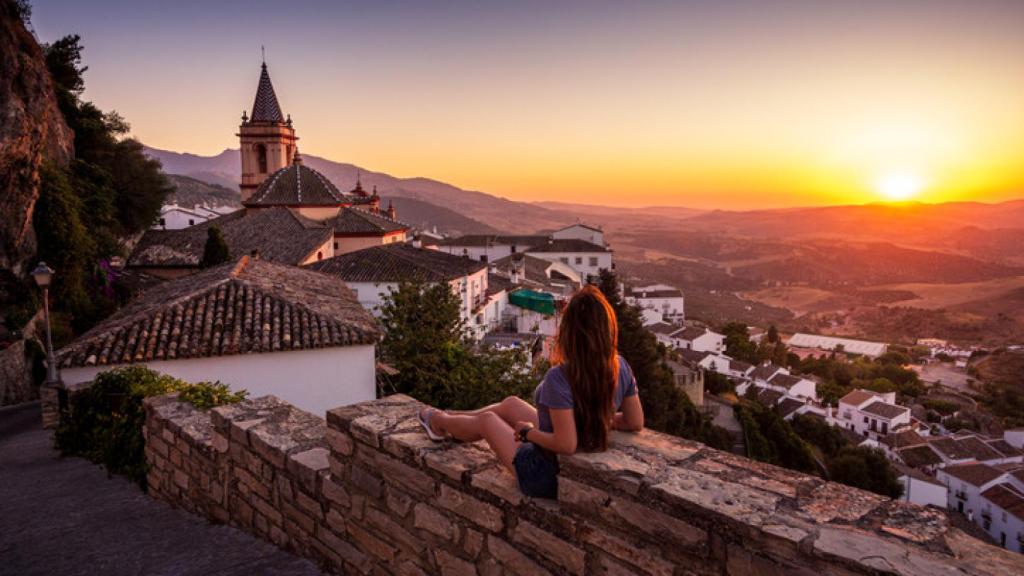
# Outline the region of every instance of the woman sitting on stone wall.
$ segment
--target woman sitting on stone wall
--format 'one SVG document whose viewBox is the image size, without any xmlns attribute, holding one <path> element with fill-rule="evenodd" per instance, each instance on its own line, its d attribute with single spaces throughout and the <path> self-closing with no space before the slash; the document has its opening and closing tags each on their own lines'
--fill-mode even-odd
<svg viewBox="0 0 1024 576">
<path fill-rule="evenodd" d="M 528 496 L 553 498 L 557 496 L 558 454 L 573 454 L 578 448 L 587 451 L 606 450 L 610 428 L 635 431 L 642 428 L 644 419 L 635 378 L 627 362 L 617 354 L 618 329 L 614 311 L 599 290 L 593 286 L 585 286 L 571 299 L 563 314 L 550 369 L 533 394 L 535 407 L 517 397 L 508 397 L 499 403 L 469 412 L 447 412 L 427 407 L 420 412 L 419 418 L 431 439 L 440 440 L 450 437 L 464 441 L 486 440 L 501 462 L 515 473 L 521 490 Z"/>
</svg>

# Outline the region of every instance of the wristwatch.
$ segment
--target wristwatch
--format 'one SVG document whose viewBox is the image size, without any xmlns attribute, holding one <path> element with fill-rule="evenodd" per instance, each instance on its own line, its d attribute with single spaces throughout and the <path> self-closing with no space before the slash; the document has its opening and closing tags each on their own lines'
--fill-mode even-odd
<svg viewBox="0 0 1024 576">
<path fill-rule="evenodd" d="M 516 433 L 516 437 L 518 441 L 523 442 L 527 442 L 527 433 L 535 427 L 531 424 L 524 424 Z"/>
</svg>

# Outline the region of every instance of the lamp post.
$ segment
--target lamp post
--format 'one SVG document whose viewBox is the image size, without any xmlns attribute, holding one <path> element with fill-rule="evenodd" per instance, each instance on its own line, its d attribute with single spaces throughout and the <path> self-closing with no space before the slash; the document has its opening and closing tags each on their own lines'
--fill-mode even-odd
<svg viewBox="0 0 1024 576">
<path fill-rule="evenodd" d="M 54 270 L 41 261 L 31 273 L 36 283 L 43 290 L 44 317 L 46 325 L 47 365 L 47 379 L 46 384 L 51 385 L 56 385 L 59 381 L 55 357 L 52 342 L 51 324 L 48 300 L 48 291 L 54 272 Z"/>
</svg>

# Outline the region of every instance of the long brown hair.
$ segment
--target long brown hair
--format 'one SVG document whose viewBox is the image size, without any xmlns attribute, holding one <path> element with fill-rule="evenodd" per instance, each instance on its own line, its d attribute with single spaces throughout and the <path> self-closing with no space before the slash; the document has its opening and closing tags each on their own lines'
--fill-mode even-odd
<svg viewBox="0 0 1024 576">
<path fill-rule="evenodd" d="M 589 284 L 577 292 L 569 302 L 563 313 L 552 358 L 553 364 L 562 366 L 572 389 L 574 404 L 574 413 L 579 446 L 586 451 L 601 451 L 607 448 L 608 433 L 614 413 L 613 399 L 619 368 L 617 349 L 618 328 L 614 310 L 598 288 Z"/>
</svg>

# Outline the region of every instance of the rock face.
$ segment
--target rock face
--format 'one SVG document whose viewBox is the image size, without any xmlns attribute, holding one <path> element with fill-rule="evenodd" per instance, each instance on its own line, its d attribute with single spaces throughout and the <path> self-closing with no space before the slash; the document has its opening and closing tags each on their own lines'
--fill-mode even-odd
<svg viewBox="0 0 1024 576">
<path fill-rule="evenodd" d="M 0 0 L 0 268 L 7 268 L 19 273 L 26 261 L 35 251 L 35 240 L 32 228 L 32 212 L 39 193 L 39 167 L 45 158 L 62 165 L 66 164 L 73 155 L 73 134 L 64 121 L 55 99 L 52 82 L 45 64 L 42 50 L 32 34 L 26 29 L 13 0 Z"/>
</svg>

